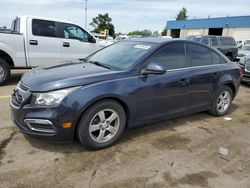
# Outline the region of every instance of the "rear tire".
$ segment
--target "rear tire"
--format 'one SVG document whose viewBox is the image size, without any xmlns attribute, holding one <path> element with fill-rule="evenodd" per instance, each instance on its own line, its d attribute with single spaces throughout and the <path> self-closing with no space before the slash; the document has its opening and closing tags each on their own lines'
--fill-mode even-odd
<svg viewBox="0 0 250 188">
<path fill-rule="evenodd" d="M 105 100 L 98 102 L 91 106 L 82 116 L 78 126 L 77 133 L 78 138 L 81 143 L 87 148 L 92 150 L 101 149 L 108 147 L 112 145 L 118 141 L 125 129 L 126 125 L 126 114 L 122 106 L 117 102 L 113 100 Z"/>
<path fill-rule="evenodd" d="M 10 67 L 6 61 L 2 59 L 0 59 L 0 86 L 5 84 L 10 78 L 11 73 L 10 71 Z"/>
<path fill-rule="evenodd" d="M 231 88 L 228 86 L 222 86 L 218 91 L 213 100 L 210 107 L 209 113 L 210 113 L 215 116 L 223 116 L 228 113 L 229 110 L 232 102 L 233 97 L 233 93 Z"/>
</svg>

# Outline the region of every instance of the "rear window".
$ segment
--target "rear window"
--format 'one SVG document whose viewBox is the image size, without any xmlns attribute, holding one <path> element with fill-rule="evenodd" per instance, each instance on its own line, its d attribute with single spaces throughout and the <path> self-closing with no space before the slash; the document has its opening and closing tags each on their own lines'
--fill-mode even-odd
<svg viewBox="0 0 250 188">
<path fill-rule="evenodd" d="M 230 37 L 220 37 L 219 39 L 221 43 L 221 45 L 226 46 L 236 46 L 237 45 L 234 39 Z"/>
<path fill-rule="evenodd" d="M 20 33 L 20 18 L 15 18 L 17 19 L 13 20 L 11 28 L 11 31 L 15 33 Z"/>
<path fill-rule="evenodd" d="M 52 37 L 57 37 L 56 32 L 56 25 L 54 21 L 50 21 L 34 19 L 32 21 L 32 31 L 33 35 L 37 36 Z"/>
<path fill-rule="evenodd" d="M 213 64 L 212 59 L 211 52 L 208 48 L 194 44 L 188 44 L 187 46 L 189 55 L 191 59 L 191 67 L 202 66 L 208 65 L 212 65 Z"/>
</svg>

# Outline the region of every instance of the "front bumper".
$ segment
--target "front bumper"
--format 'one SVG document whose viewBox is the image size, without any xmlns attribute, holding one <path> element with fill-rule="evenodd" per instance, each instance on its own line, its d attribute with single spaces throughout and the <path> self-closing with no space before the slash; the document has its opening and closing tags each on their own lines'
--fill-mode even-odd
<svg viewBox="0 0 250 188">
<path fill-rule="evenodd" d="M 242 76 L 241 81 L 245 83 L 250 83 L 250 72 L 247 72 L 244 67 L 241 67 L 243 75 Z"/>
<path fill-rule="evenodd" d="M 46 107 L 32 107 L 28 105 L 23 105 L 18 108 L 13 104 L 12 99 L 10 100 L 11 116 L 12 120 L 20 132 L 34 137 L 43 138 L 56 142 L 71 142 L 74 138 L 74 130 L 76 122 L 76 118 L 70 113 L 75 111 L 69 108 L 70 107 L 65 107 L 61 106 L 48 108 Z M 69 128 L 63 128 L 63 124 L 67 122 L 72 122 L 72 126 Z"/>
</svg>

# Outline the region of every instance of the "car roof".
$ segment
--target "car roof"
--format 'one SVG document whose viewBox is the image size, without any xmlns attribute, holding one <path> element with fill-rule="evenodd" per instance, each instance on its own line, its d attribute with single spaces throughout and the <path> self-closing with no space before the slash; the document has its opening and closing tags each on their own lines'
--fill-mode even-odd
<svg viewBox="0 0 250 188">
<path fill-rule="evenodd" d="M 141 37 L 139 38 L 134 38 L 124 39 L 123 41 L 139 42 L 152 43 L 159 44 L 166 43 L 172 41 L 176 41 L 177 39 L 168 38 L 152 37 Z"/>
</svg>

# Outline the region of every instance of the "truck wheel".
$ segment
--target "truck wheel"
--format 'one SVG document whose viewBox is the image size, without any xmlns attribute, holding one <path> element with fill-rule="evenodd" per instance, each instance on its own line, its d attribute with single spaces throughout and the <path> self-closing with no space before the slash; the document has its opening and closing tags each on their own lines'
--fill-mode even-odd
<svg viewBox="0 0 250 188">
<path fill-rule="evenodd" d="M 123 108 L 120 104 L 113 100 L 105 100 L 98 102 L 91 106 L 83 115 L 79 123 L 77 133 L 79 141 L 86 147 L 89 149 L 101 149 L 112 145 L 118 141 L 125 129 L 126 121 L 126 114 Z"/>
<path fill-rule="evenodd" d="M 0 86 L 4 84 L 6 84 L 4 83 L 10 79 L 11 72 L 10 71 L 10 67 L 6 61 L 2 59 L 0 59 Z"/>
<path fill-rule="evenodd" d="M 231 88 L 227 86 L 222 86 L 218 91 L 211 104 L 210 111 L 209 111 L 212 115 L 217 116 L 222 116 L 226 114 L 230 108 L 232 101 L 233 97 L 233 93 Z"/>
</svg>

